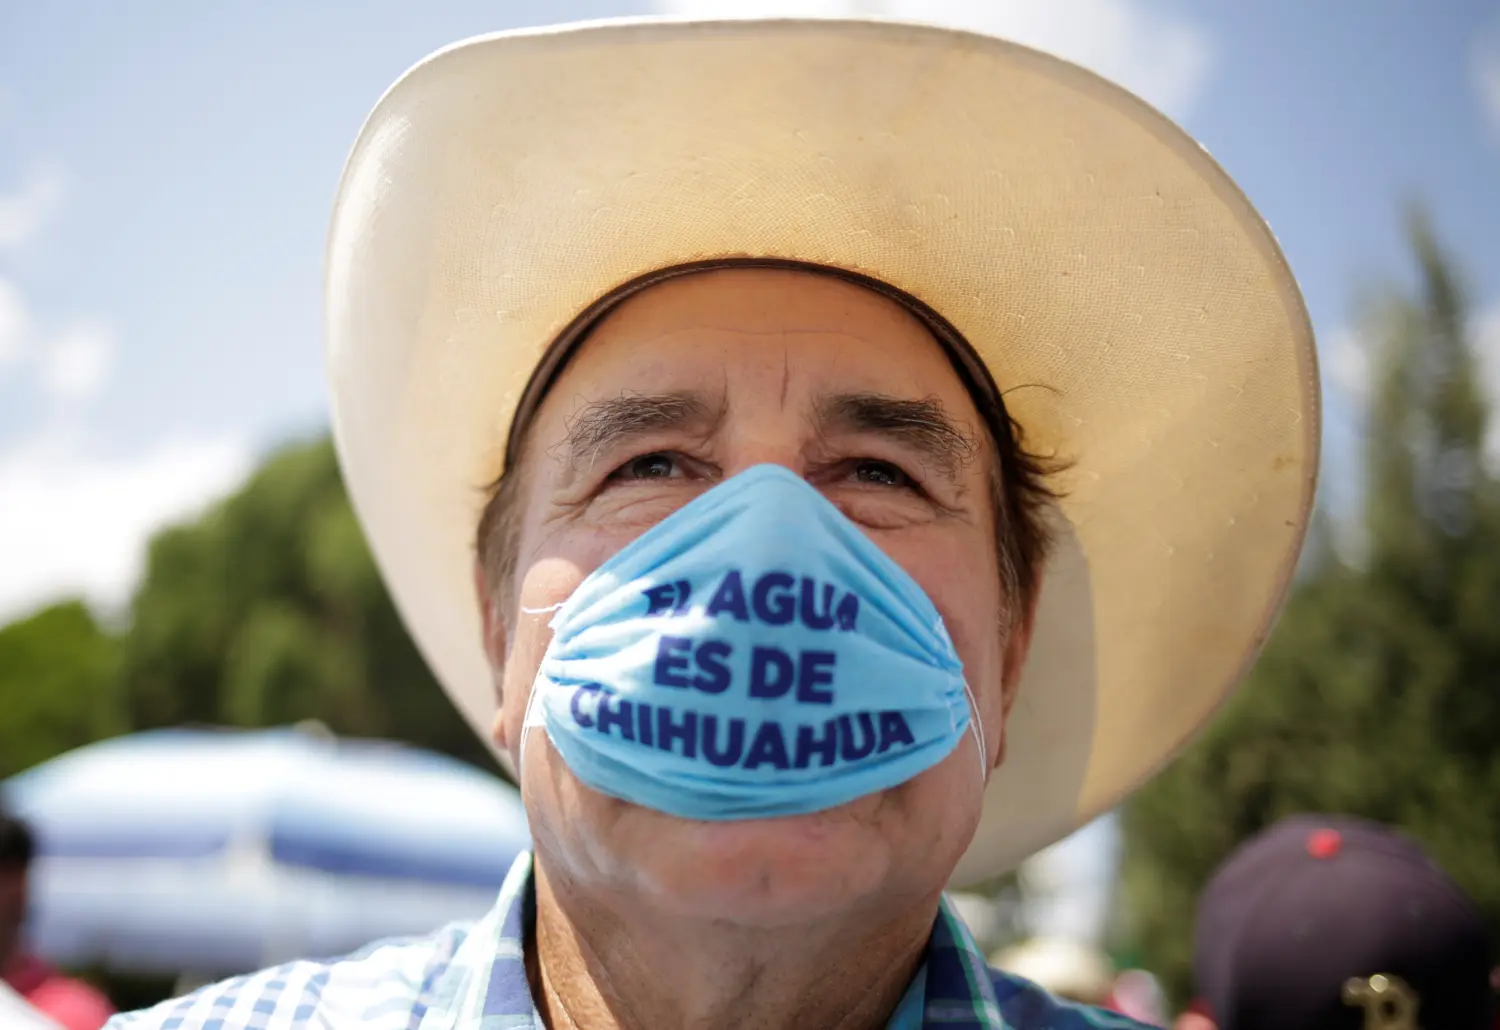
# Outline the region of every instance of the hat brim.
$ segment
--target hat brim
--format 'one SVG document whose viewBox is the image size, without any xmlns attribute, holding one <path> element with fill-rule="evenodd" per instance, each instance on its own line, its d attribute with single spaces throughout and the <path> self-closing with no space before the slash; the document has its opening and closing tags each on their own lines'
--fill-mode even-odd
<svg viewBox="0 0 1500 1030">
<path fill-rule="evenodd" d="M 339 188 L 327 254 L 326 335 L 334 436 L 353 501 L 399 610 L 451 699 L 486 740 L 495 710 L 472 583 L 473 537 L 488 485 L 500 471 L 513 411 L 544 349 L 576 314 L 623 282 L 683 262 L 750 256 L 818 263 L 871 276 L 912 294 L 948 319 L 987 363 L 1030 447 L 1072 463 L 1059 477 L 1061 544 L 1047 571 L 1030 658 L 1007 729 L 1008 757 L 988 788 L 981 825 L 953 880 L 961 884 L 996 875 L 1110 807 L 1163 764 L 1228 696 L 1270 629 L 1293 573 L 1314 496 L 1320 427 L 1317 367 L 1307 312 L 1273 236 L 1233 182 L 1188 135 L 1136 97 L 1073 64 L 986 36 L 886 22 L 782 20 L 715 22 L 616 22 L 482 37 L 445 49 L 412 69 L 382 99 L 360 133 Z"/>
</svg>

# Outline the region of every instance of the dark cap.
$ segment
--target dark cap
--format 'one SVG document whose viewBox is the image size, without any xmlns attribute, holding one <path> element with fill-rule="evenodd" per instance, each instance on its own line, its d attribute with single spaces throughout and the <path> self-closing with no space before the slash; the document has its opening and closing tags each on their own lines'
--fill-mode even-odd
<svg viewBox="0 0 1500 1030">
<path fill-rule="evenodd" d="M 1490 1030 L 1492 1000 L 1487 932 L 1472 901 L 1412 840 L 1378 824 L 1343 816 L 1298 816 L 1283 820 L 1246 843 L 1218 868 L 1199 901 L 1194 962 L 1199 996 L 1220 1030 L 1410 1030 Z"/>
</svg>

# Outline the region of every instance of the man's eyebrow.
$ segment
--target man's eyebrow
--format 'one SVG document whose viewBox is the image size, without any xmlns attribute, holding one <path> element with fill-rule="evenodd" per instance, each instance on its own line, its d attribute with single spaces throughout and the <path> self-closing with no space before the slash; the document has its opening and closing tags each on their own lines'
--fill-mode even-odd
<svg viewBox="0 0 1500 1030">
<path fill-rule="evenodd" d="M 600 453 L 637 437 L 668 430 L 679 430 L 708 434 L 724 416 L 723 403 L 712 403 L 696 391 L 680 391 L 653 395 L 625 394 L 592 402 L 573 415 L 560 449 L 569 471 L 575 471 L 595 460 Z"/>
<path fill-rule="evenodd" d="M 865 433 L 889 437 L 918 452 L 923 461 L 951 480 L 974 459 L 979 445 L 968 430 L 953 419 L 936 398 L 908 399 L 870 393 L 828 395 L 817 401 L 815 426 L 822 435 Z"/>
</svg>

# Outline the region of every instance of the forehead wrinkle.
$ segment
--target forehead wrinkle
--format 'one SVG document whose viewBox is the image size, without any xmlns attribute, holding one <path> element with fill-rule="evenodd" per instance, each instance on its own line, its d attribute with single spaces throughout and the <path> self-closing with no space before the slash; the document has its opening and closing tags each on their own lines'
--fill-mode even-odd
<svg viewBox="0 0 1500 1030">
<path fill-rule="evenodd" d="M 632 348 L 650 345 L 656 342 L 673 343 L 686 336 L 690 338 L 699 333 L 725 334 L 738 337 L 794 337 L 811 336 L 842 339 L 859 344 L 867 344 L 871 334 L 852 331 L 839 327 L 785 327 L 751 328 L 728 316 L 724 321 L 706 321 L 648 333 L 621 332 L 618 338 Z"/>
<path fill-rule="evenodd" d="M 972 463 L 978 451 L 978 443 L 967 429 L 949 415 L 940 401 L 934 397 L 911 399 L 872 393 L 825 394 L 816 401 L 813 425 L 820 436 L 841 433 L 866 433 L 888 437 L 917 451 L 923 459 L 951 480 L 956 480 L 960 471 Z"/>
<path fill-rule="evenodd" d="M 685 390 L 654 394 L 627 393 L 590 402 L 569 418 L 566 427 L 566 435 L 557 448 L 565 458 L 565 468 L 571 472 L 592 464 L 603 450 L 629 438 L 672 429 L 690 429 L 710 435 L 725 415 L 726 405 L 723 397 L 712 403 L 698 391 Z"/>
</svg>

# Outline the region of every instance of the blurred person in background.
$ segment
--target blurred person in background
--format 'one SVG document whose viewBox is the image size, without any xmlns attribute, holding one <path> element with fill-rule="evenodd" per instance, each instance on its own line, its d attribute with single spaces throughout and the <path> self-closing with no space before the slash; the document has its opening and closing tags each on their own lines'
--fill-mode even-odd
<svg viewBox="0 0 1500 1030">
<path fill-rule="evenodd" d="M 1082 942 L 1063 937 L 1043 937 L 1030 939 L 1002 950 L 991 958 L 991 964 L 996 968 L 1035 983 L 1061 999 L 1103 1007 L 1110 995 L 1115 973 L 1109 957 L 1096 948 Z"/>
<path fill-rule="evenodd" d="M 1108 1009 L 1127 1015 L 1151 1026 L 1166 1027 L 1170 1022 L 1168 1001 L 1164 990 L 1155 975 L 1143 969 L 1126 969 L 1116 976 L 1109 993 L 1103 1004 Z"/>
<path fill-rule="evenodd" d="M 1151 974 L 1139 969 L 1128 969 L 1117 972 L 1111 958 L 1098 947 L 1069 937 L 1046 936 L 1029 939 L 1003 949 L 990 958 L 992 967 L 1039 985 L 1060 999 L 1097 1007 L 1129 1017 L 1150 1026 L 1161 1027 L 1168 1024 L 1166 1000 L 1158 982 Z"/>
<path fill-rule="evenodd" d="M 1414 841 L 1380 824 L 1345 816 L 1308 815 L 1286 818 L 1245 843 L 1218 868 L 1200 899 L 1195 932 L 1194 971 L 1198 999 L 1176 1024 L 1177 1030 L 1491 1030 L 1495 1021 L 1490 943 L 1474 902 Z"/>
<path fill-rule="evenodd" d="M 27 914 L 29 872 L 35 849 L 33 836 L 26 824 L 19 818 L 0 812 L 0 979 L 31 1006 L 67 1030 L 98 1030 L 114 1013 L 113 1007 L 104 995 L 84 982 L 66 977 L 40 959 L 25 952 L 22 943 L 22 930 Z"/>
<path fill-rule="evenodd" d="M 356 142 L 337 198 L 326 266 L 327 340 L 335 438 L 356 510 L 399 607 L 452 698 L 519 780 L 534 841 L 481 921 L 333 961 L 280 966 L 118 1020 L 120 1030 L 550 1027 L 554 1030 L 721 1028 L 1024 1030 L 1140 1027 L 1131 1019 L 1059 1000 L 1024 979 L 991 969 L 942 892 L 991 879 L 1114 805 L 1188 739 L 1231 690 L 1280 607 L 1305 531 L 1317 467 L 1318 385 L 1306 313 L 1272 236 L 1229 179 L 1182 130 L 1126 92 L 1060 60 L 979 35 L 849 20 L 601 23 L 470 39 L 422 62 L 384 96 Z"/>
</svg>

